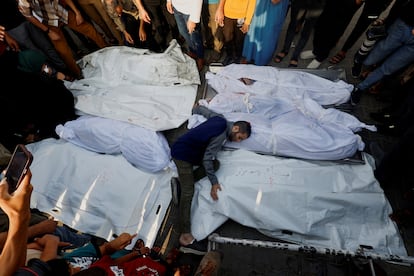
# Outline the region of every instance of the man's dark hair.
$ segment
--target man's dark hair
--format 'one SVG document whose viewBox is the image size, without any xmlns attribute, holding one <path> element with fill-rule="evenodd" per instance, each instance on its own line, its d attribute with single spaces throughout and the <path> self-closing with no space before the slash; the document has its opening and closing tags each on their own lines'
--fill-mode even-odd
<svg viewBox="0 0 414 276">
<path fill-rule="evenodd" d="M 239 128 L 239 132 L 244 133 L 246 133 L 248 138 L 251 134 L 251 126 L 250 122 L 244 121 L 236 121 L 234 124 L 234 126 L 238 126 Z"/>
</svg>

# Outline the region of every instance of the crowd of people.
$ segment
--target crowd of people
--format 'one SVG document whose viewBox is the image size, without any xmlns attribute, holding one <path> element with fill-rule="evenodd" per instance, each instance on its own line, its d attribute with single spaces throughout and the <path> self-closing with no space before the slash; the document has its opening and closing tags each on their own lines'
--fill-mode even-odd
<svg viewBox="0 0 414 276">
<path fill-rule="evenodd" d="M 361 12 L 346 41 L 339 51 L 328 60 L 332 64 L 339 64 L 365 31 L 389 6 L 393 4 L 393 15 L 387 20 L 387 27 L 401 16 L 404 23 L 410 26 L 412 20 L 403 14 L 410 14 L 410 1 L 398 0 L 365 1 L 359 0 L 343 0 L 339 1 L 327 0 L 314 1 L 304 0 L 243 0 L 242 2 L 233 0 L 200 0 L 196 1 L 180 0 L 70 0 L 60 1 L 6 0 L 3 4 L 0 25 L 5 27 L 9 37 L 15 39 L 20 48 L 33 50 L 43 53 L 53 72 L 62 72 L 67 80 L 82 78 L 82 73 L 75 61 L 84 54 L 106 46 L 122 45 L 149 49 L 154 52 L 164 52 L 172 39 L 178 40 L 186 53 L 195 60 L 200 71 L 208 64 L 219 61 L 226 65 L 232 63 L 249 63 L 259 65 L 269 65 L 273 61 L 279 64 L 288 53 L 294 40 L 295 35 L 300 32 L 301 36 L 290 59 L 289 67 L 297 67 L 299 59 L 313 59 L 306 67 L 312 69 L 318 68 L 329 56 L 357 12 Z M 288 19 L 289 25 L 283 42 L 279 37 L 283 26 Z M 381 61 L 379 57 L 372 60 L 368 59 L 364 62 L 371 67 Z M 302 51 L 310 37 L 312 33 L 312 50 Z M 409 55 L 401 66 L 405 66 L 413 60 Z M 205 59 L 207 50 L 212 53 Z M 395 33 L 395 29 L 390 29 L 389 33 Z M 286 18 L 290 9 L 290 19 Z M 280 51 L 275 52 L 279 45 Z M 12 50 L 17 48 L 10 46 Z"/>
<path fill-rule="evenodd" d="M 306 68 L 313 69 L 318 68 L 327 59 L 357 11 L 362 8 L 361 15 L 340 51 L 329 59 L 330 64 L 339 64 L 368 27 L 367 38 L 355 54 L 352 76 L 361 80 L 351 94 L 351 104 L 356 105 L 360 102 L 361 96 L 377 84 L 410 68 L 414 60 L 414 0 L 379 1 L 343 0 L 310 1 L 302 0 L 112 0 L 47 0 L 43 1 L 25 0 L 2 0 L 0 12 L 0 79 L 6 89 L 1 94 L 3 125 L 0 142 L 11 151 L 17 143 L 28 143 L 48 137 L 56 137 L 55 126 L 76 118 L 73 94 L 65 87 L 64 82 L 82 78 L 82 72 L 76 60 L 88 52 L 114 45 L 145 48 L 157 53 L 164 51 L 172 39 L 179 41 L 185 53 L 194 59 L 200 73 L 206 64 L 219 61 L 224 64 L 237 63 L 261 65 L 278 64 L 288 55 L 295 35 L 301 31 L 301 36 L 289 63 L 289 67 L 298 67 L 299 59 L 313 58 Z M 2 179 L 0 186 L 0 207 L 7 222 L 0 235 L 0 275 L 85 275 L 103 275 L 112 268 L 127 271 L 141 265 L 162 275 L 173 273 L 173 256 L 166 262 L 160 258 L 156 249 L 150 249 L 138 242 L 130 253 L 123 251 L 136 235 L 124 233 L 110 242 L 96 243 L 91 236 L 75 233 L 47 218 L 39 218 L 37 213 L 30 209 L 31 175 L 30 170 L 14 194 L 7 193 L 7 179 Z M 191 235 L 190 210 L 195 180 L 207 176 L 212 184 L 211 193 L 212 200 L 219 200 L 220 184 L 214 173 L 220 166 L 216 156 L 225 140 L 238 142 L 248 138 L 251 132 L 251 125 L 246 121 L 228 122 L 222 116 L 198 105 L 193 112 L 209 118 L 206 122 L 182 135 L 172 146 L 171 151 L 179 176 L 174 182 L 182 188 L 177 200 L 180 210 L 180 233 L 179 242 L 184 252 L 205 254 L 206 246 Z M 412 144 L 412 70 L 409 79 L 400 83 L 407 101 L 393 102 L 392 108 L 372 115 L 373 119 L 383 124 L 378 127 L 383 133 L 402 136 L 400 143 L 380 158 L 376 175 L 381 184 L 387 186 L 394 175 L 402 156 L 413 157 Z M 290 20 L 285 39 L 279 36 L 290 10 Z M 30 249 L 38 253 L 28 264 L 25 259 Z M 312 37 L 312 51 L 302 51 L 310 37 Z M 70 253 L 62 253 L 62 248 L 76 245 L 77 249 Z M 381 13 L 392 5 L 387 18 L 380 18 Z M 206 50 L 211 50 L 207 61 Z M 199 166 L 197 171 L 192 170 L 194 165 Z"/>
</svg>

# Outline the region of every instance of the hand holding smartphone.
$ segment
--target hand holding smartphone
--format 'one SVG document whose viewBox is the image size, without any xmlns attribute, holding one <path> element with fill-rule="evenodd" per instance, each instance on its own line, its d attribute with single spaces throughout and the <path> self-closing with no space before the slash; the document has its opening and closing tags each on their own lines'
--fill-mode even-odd
<svg viewBox="0 0 414 276">
<path fill-rule="evenodd" d="M 18 144 L 15 149 L 10 160 L 8 165 L 5 171 L 5 176 L 7 180 L 9 188 L 9 194 L 11 194 L 17 189 L 28 170 L 33 160 L 33 156 L 32 155 L 23 144 Z"/>
</svg>

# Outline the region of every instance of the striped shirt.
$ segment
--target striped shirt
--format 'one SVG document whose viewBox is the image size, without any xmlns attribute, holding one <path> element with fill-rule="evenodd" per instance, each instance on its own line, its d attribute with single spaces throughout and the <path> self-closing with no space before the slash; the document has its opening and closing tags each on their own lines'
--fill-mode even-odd
<svg viewBox="0 0 414 276">
<path fill-rule="evenodd" d="M 59 26 L 59 22 L 66 24 L 68 23 L 68 12 L 65 7 L 60 4 L 58 0 L 18 0 L 19 10 L 25 17 L 29 17 L 34 16 L 44 24 L 57 27 Z"/>
</svg>

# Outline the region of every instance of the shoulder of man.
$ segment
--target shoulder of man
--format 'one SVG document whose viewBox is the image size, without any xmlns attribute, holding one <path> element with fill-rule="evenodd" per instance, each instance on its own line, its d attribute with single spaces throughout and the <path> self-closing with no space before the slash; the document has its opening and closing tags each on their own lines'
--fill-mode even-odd
<svg viewBox="0 0 414 276">
<path fill-rule="evenodd" d="M 212 117 L 218 116 L 223 118 L 225 117 L 221 114 L 213 111 L 204 106 L 198 105 L 194 107 L 192 111 L 193 114 L 198 114 L 203 116 L 208 119 Z"/>
</svg>

